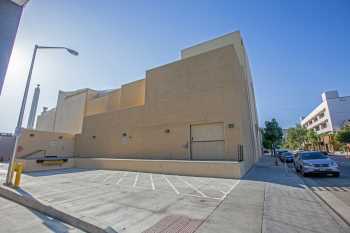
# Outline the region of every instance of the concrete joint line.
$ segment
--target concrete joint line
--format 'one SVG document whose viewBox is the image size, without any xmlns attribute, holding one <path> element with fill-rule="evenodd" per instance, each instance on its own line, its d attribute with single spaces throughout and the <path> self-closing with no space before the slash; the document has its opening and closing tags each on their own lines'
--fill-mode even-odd
<svg viewBox="0 0 350 233">
<path fill-rule="evenodd" d="M 65 213 L 50 206 L 44 204 L 33 198 L 33 197 L 21 195 L 5 187 L 0 187 L 0 196 L 23 206 L 34 210 L 70 225 L 83 231 L 90 233 L 107 233 L 109 232 L 90 223 L 84 221 L 80 219 Z"/>
<path fill-rule="evenodd" d="M 265 211 L 266 195 L 266 189 L 267 185 L 268 184 L 264 183 L 264 196 L 262 208 L 261 223 L 261 233 L 264 233 L 264 225 Z"/>
</svg>

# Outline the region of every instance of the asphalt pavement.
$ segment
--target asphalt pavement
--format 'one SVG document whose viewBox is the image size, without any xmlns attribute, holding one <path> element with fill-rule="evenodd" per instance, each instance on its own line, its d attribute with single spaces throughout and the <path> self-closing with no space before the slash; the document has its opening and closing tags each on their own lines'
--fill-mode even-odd
<svg viewBox="0 0 350 233">
<path fill-rule="evenodd" d="M 308 177 L 303 178 L 305 182 L 315 194 L 316 194 L 326 203 L 350 225 L 350 159 L 346 159 L 345 156 L 334 155 L 330 155 L 331 158 L 335 160 L 338 164 L 341 172 L 340 177 L 335 177 L 323 175 L 315 175 Z"/>
<path fill-rule="evenodd" d="M 296 232 L 309 233 L 349 233 L 350 229 L 347 223 L 306 186 L 305 179 L 297 175 L 292 167 L 281 163 L 277 166 L 274 165 L 274 158 L 265 155 L 241 180 L 194 177 L 119 171 L 68 169 L 57 171 L 36 172 L 23 175 L 23 182 L 20 191 L 44 203 L 73 216 L 105 229 L 109 229 L 115 232 L 145 233 L 154 232 L 219 233 L 292 233 Z M 11 204 L 13 213 L 26 229 L 30 229 L 30 225 L 35 226 L 35 232 L 75 232 L 75 229 L 49 218 L 17 205 Z M 332 183 L 336 182 L 339 186 L 347 184 L 346 172 L 340 178 L 326 178 L 316 177 L 316 182 L 319 178 L 324 182 L 329 179 Z M 7 222 L 7 229 L 12 229 L 12 232 L 27 232 L 15 222 Z M 9 214 L 6 210 L 9 203 L 0 207 L 0 219 L 4 219 L 4 225 Z"/>
</svg>

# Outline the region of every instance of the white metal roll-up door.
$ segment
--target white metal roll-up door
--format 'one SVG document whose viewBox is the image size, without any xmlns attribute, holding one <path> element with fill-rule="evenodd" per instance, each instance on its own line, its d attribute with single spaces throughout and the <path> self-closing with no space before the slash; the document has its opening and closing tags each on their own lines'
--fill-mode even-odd
<svg viewBox="0 0 350 233">
<path fill-rule="evenodd" d="M 225 145 L 224 138 L 224 123 L 214 123 L 216 124 L 211 124 L 191 125 L 191 154 L 193 160 L 224 160 L 224 149 Z"/>
</svg>

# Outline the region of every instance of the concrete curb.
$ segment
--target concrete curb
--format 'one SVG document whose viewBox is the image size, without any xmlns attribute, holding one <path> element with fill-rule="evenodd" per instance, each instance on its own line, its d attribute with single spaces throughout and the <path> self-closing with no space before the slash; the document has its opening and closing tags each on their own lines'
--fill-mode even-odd
<svg viewBox="0 0 350 233">
<path fill-rule="evenodd" d="M 313 181 L 312 180 L 306 181 L 303 178 L 303 181 L 307 188 L 315 195 L 325 204 L 341 219 L 350 227 L 350 216 L 348 216 L 345 214 L 343 213 L 347 212 L 346 213 L 350 212 L 349 208 L 345 208 L 348 206 L 340 200 L 331 193 L 330 192 L 326 192 L 331 196 L 327 201 L 326 198 L 321 195 L 316 191 L 313 190 L 308 184 L 308 182 L 313 184 L 315 188 L 318 185 Z M 333 199 L 333 204 L 330 203 L 330 199 Z M 339 208 L 334 208 L 333 206 L 335 205 L 339 207 Z M 341 208 L 341 211 L 337 210 L 340 208 Z"/>
<path fill-rule="evenodd" d="M 328 201 L 316 192 L 312 190 L 311 191 L 320 199 L 331 209 L 336 213 L 338 217 L 340 217 L 350 228 L 350 220 L 348 219 L 349 217 L 347 218 L 342 215 L 344 214 L 342 214 L 329 203 L 328 202 Z"/>
<path fill-rule="evenodd" d="M 26 195 L 22 195 L 11 189 L 7 187 L 2 186 L 0 189 L 0 196 L 23 206 L 34 210 L 39 212 L 43 214 L 56 219 L 86 232 L 91 233 L 106 233 L 109 232 L 92 224 L 84 221 L 73 216 L 67 214 L 50 206 L 46 205 L 42 203 L 30 196 Z"/>
</svg>

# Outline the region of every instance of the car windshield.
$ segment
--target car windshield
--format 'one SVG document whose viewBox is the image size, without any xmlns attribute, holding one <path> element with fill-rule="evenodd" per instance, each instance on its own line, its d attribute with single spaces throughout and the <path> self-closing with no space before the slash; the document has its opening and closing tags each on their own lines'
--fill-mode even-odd
<svg viewBox="0 0 350 233">
<path fill-rule="evenodd" d="M 289 152 L 285 152 L 287 153 L 283 153 L 283 156 L 289 157 L 294 155 L 293 154 Z"/>
<path fill-rule="evenodd" d="M 303 153 L 301 156 L 302 160 L 306 160 L 321 159 L 325 159 L 328 157 L 320 153 Z"/>
</svg>

